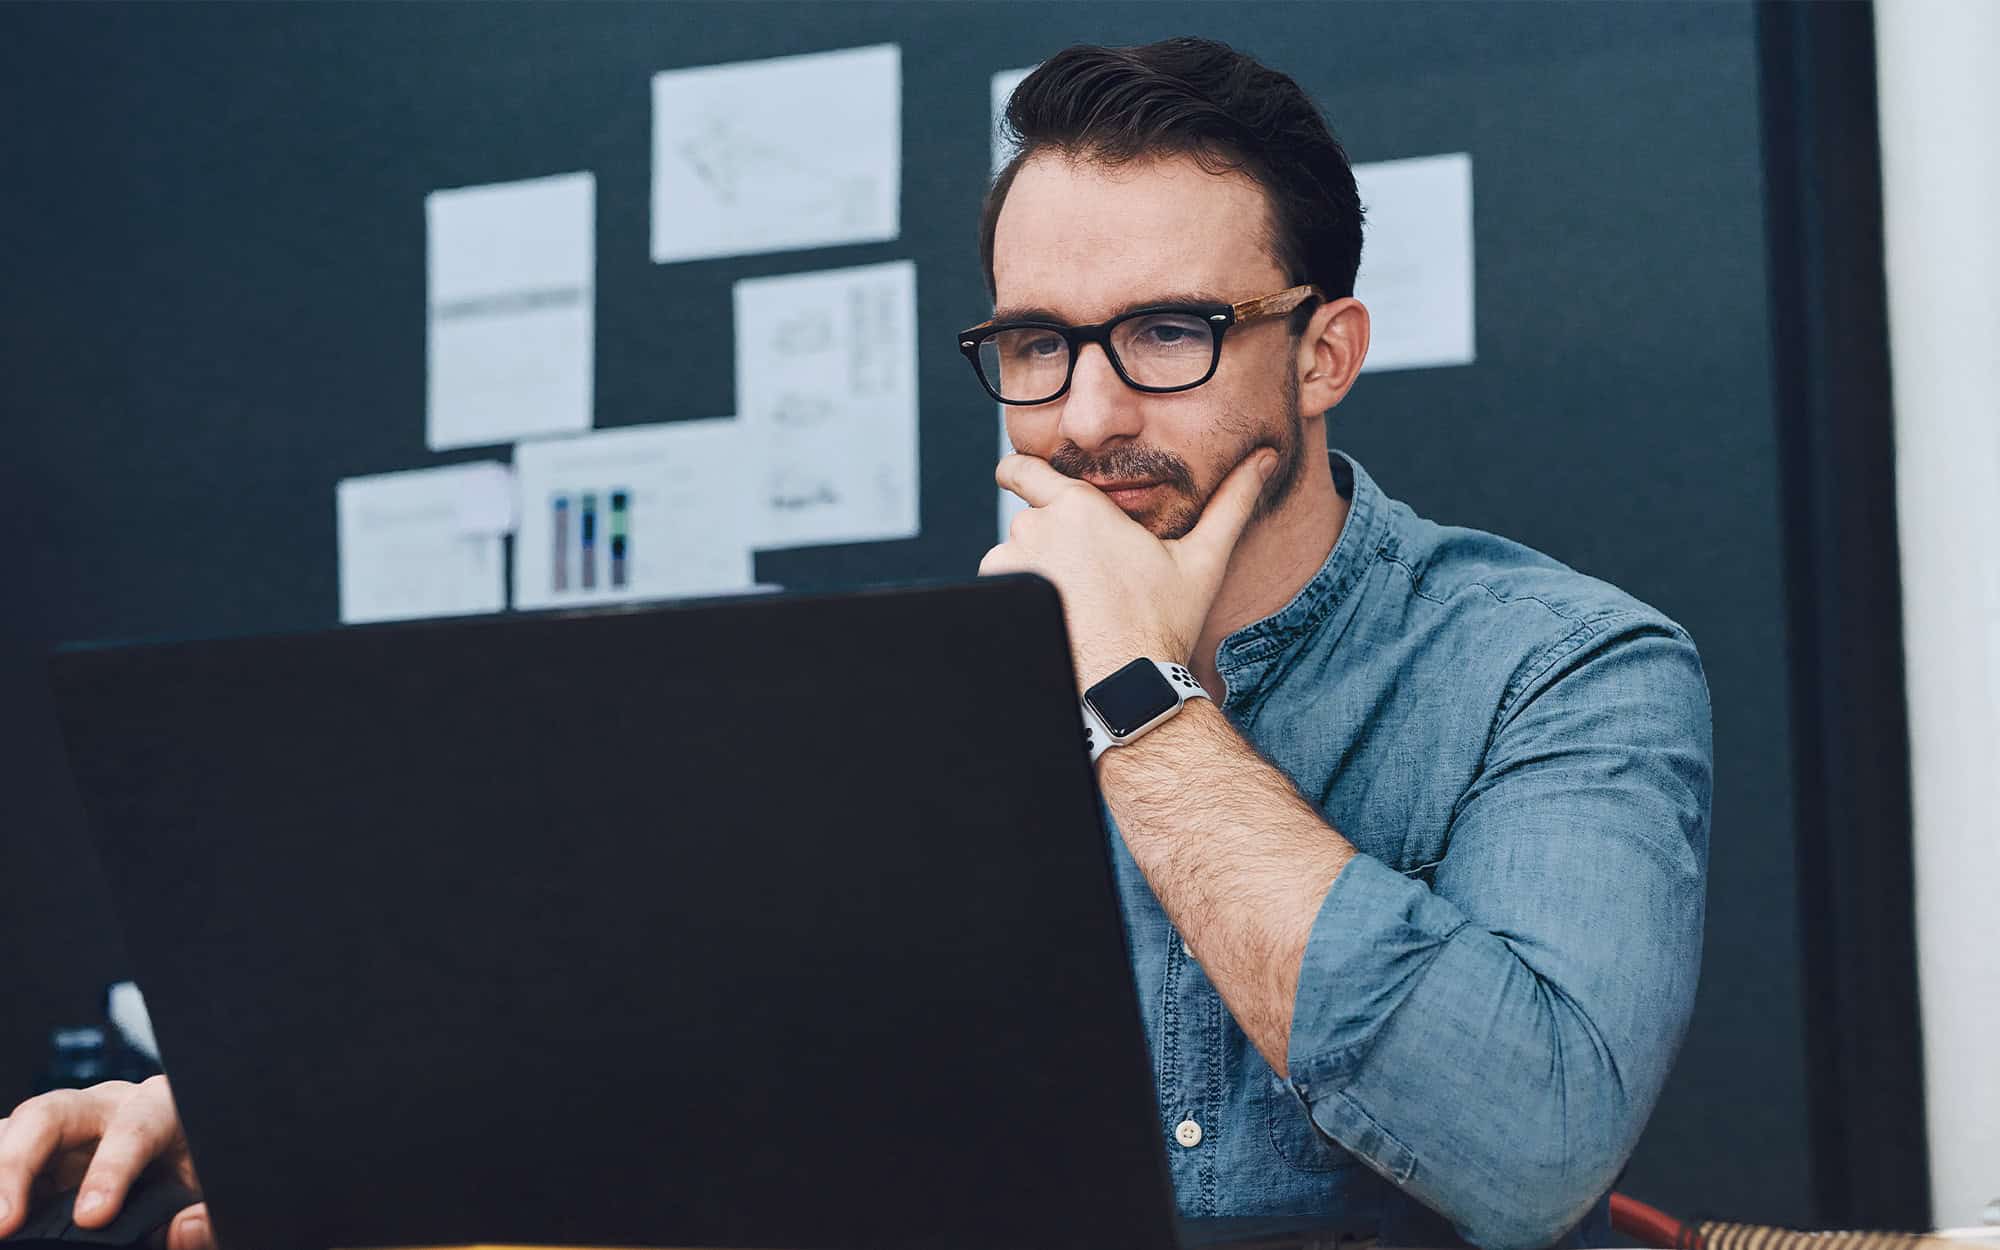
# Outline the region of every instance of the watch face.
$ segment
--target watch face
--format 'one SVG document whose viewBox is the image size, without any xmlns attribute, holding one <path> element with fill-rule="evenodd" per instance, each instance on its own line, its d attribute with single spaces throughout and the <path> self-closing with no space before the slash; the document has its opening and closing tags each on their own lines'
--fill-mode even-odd
<svg viewBox="0 0 2000 1250">
<path fill-rule="evenodd" d="M 1179 700 L 1174 690 L 1150 660 L 1143 658 L 1133 661 L 1091 687 L 1086 693 L 1087 701 L 1113 735 L 1121 738 L 1138 730 L 1157 717 L 1178 705 Z"/>
</svg>

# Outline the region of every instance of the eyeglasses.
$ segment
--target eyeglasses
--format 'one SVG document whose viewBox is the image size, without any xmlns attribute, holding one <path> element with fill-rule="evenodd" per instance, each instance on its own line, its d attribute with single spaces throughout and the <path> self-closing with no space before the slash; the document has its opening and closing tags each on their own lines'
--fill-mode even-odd
<svg viewBox="0 0 2000 1250">
<path fill-rule="evenodd" d="M 1218 366 L 1225 333 L 1231 326 L 1289 313 L 1310 299 L 1324 299 L 1318 286 L 1307 284 L 1245 302 L 1165 304 L 1136 308 L 1099 324 L 1075 326 L 1040 320 L 989 321 L 961 332 L 958 343 L 988 394 L 1003 404 L 1028 405 L 1052 402 L 1070 387 L 1078 354 L 1085 343 L 1098 343 L 1123 383 L 1147 394 L 1190 390 L 1210 380 Z"/>
</svg>

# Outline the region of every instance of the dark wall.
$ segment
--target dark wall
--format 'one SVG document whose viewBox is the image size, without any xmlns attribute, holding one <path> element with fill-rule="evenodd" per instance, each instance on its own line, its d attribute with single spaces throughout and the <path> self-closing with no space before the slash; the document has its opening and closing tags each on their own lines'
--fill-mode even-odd
<svg viewBox="0 0 2000 1250">
<path fill-rule="evenodd" d="M 61 7 L 0 9 L 9 284 L 3 398 L 14 567 L 0 594 L 23 643 L 10 656 L 0 781 L 10 798 L 0 869 L 24 943 L 1 971 L 0 1101 L 25 1081 L 53 1011 L 75 1011 L 117 956 L 54 759 L 28 653 L 44 640 L 319 627 L 336 619 L 334 484 L 340 477 L 489 456 L 424 450 L 424 194 L 434 189 L 589 168 L 598 176 L 597 424 L 607 426 L 733 412 L 729 284 L 741 277 L 913 257 L 919 265 L 922 536 L 904 541 L 760 556 L 758 577 L 799 589 L 911 576 L 969 575 L 993 539 L 993 414 L 944 336 L 985 314 L 973 224 L 988 165 L 988 78 L 1078 40 L 1133 42 L 1184 32 L 1220 36 L 1292 73 L 1318 98 L 1357 162 L 1465 149 L 1474 161 L 1478 360 L 1472 367 L 1367 375 L 1330 419 L 1331 437 L 1422 513 L 1507 534 L 1627 588 L 1685 623 L 1701 647 L 1714 697 L 1717 771 L 1708 947 L 1694 1028 L 1624 1188 L 1680 1213 L 1811 1221 L 1786 625 L 1754 12 L 1745 5 L 775 4 Z M 658 69 L 897 41 L 905 73 L 903 238 L 892 243 L 661 266 L 648 260 L 650 75 Z"/>
</svg>

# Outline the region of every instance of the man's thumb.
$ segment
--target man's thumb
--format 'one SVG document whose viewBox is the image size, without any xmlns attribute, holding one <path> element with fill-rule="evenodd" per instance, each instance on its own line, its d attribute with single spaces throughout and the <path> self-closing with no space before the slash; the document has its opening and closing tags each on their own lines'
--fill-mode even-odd
<svg viewBox="0 0 2000 1250">
<path fill-rule="evenodd" d="M 206 1203 L 199 1203 L 182 1210 L 169 1225 L 166 1240 L 166 1250 L 217 1250 Z"/>
<path fill-rule="evenodd" d="M 1254 512 L 1261 494 L 1278 462 L 1276 451 L 1261 449 L 1235 467 L 1210 498 L 1197 525 L 1181 542 L 1184 547 L 1192 547 L 1206 558 L 1225 565 Z"/>
</svg>

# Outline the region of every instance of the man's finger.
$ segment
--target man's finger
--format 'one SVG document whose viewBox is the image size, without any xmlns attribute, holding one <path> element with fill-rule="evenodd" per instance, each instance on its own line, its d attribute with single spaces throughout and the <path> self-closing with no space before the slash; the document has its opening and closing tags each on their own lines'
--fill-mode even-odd
<svg viewBox="0 0 2000 1250">
<path fill-rule="evenodd" d="M 1088 484 L 1067 476 L 1052 467 L 1047 461 L 1020 453 L 1012 453 L 998 461 L 994 478 L 999 486 L 1018 496 L 1033 507 L 1043 507 L 1053 501 L 1061 492 L 1081 486 L 1091 489 Z"/>
<path fill-rule="evenodd" d="M 100 1140 L 78 1190 L 74 1208 L 74 1221 L 79 1227 L 94 1228 L 109 1223 L 122 1205 L 132 1182 L 156 1158 L 176 1134 L 171 1112 L 154 1100 L 138 1097 L 124 1098 L 105 1126 Z"/>
<path fill-rule="evenodd" d="M 205 1203 L 197 1203 L 178 1213 L 170 1223 L 166 1240 L 166 1250 L 217 1250 Z"/>
<path fill-rule="evenodd" d="M 11 1234 L 26 1216 L 32 1179 L 73 1133 L 71 1122 L 81 1116 L 84 1094 L 65 1090 L 39 1096 L 19 1106 L 8 1120 L 5 1135 L 0 1137 L 0 1236 Z"/>
<path fill-rule="evenodd" d="M 1217 574 L 1227 562 L 1255 510 L 1262 492 L 1276 466 L 1277 453 L 1268 449 L 1260 449 L 1236 466 L 1211 496 L 1196 527 L 1175 543 L 1181 551 L 1193 553 L 1200 561 L 1214 565 Z"/>
</svg>

